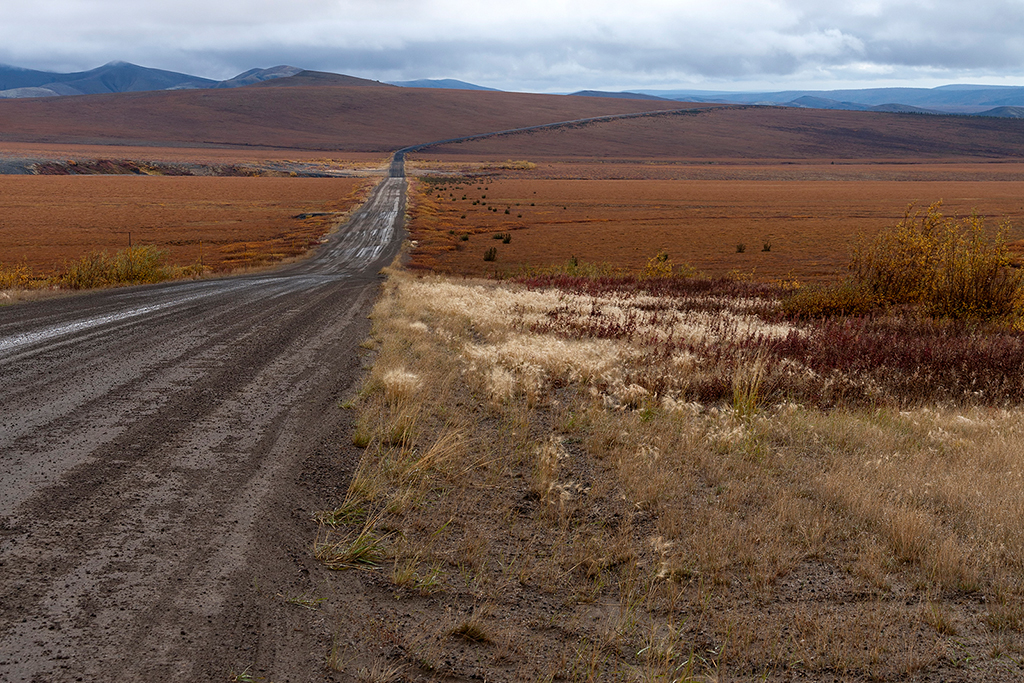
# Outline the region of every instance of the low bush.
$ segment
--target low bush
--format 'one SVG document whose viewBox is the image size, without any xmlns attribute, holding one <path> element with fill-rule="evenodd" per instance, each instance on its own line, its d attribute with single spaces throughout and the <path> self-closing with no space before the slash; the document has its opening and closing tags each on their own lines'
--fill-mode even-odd
<svg viewBox="0 0 1024 683">
<path fill-rule="evenodd" d="M 1009 270 L 1009 256 L 1005 244 L 1006 226 L 1001 226 L 992 240 L 987 237 L 982 216 L 973 215 L 963 220 L 945 217 L 940 211 L 941 203 L 934 203 L 925 214 L 907 212 L 903 220 L 891 229 L 880 234 L 872 241 L 857 246 L 851 266 L 854 278 L 885 304 L 922 304 L 931 315 L 956 319 L 989 319 L 1009 316 L 1017 305 L 1023 280 L 1022 273 Z"/>
<path fill-rule="evenodd" d="M 33 274 L 31 268 L 25 264 L 20 264 L 13 266 L 6 266 L 0 263 L 0 289 L 27 289 L 31 287 L 33 283 Z"/>
<path fill-rule="evenodd" d="M 870 240 L 864 239 L 855 247 L 850 266 L 851 276 L 844 282 L 820 289 L 796 292 L 782 307 L 789 313 L 799 317 L 826 317 L 834 315 L 855 315 L 896 306 L 909 306 L 927 315 L 956 320 L 1009 320 L 1020 315 L 1024 298 L 1024 273 L 1012 268 L 1006 244 L 1007 225 L 1001 226 L 992 238 L 987 235 L 982 217 L 975 214 L 965 219 L 949 218 L 940 213 L 940 202 L 931 205 L 923 215 L 909 207 L 902 221 Z"/>
<path fill-rule="evenodd" d="M 524 160 L 508 160 L 498 165 L 498 168 L 505 170 L 532 170 L 536 168 L 536 164 L 532 162 Z"/>
<path fill-rule="evenodd" d="M 62 287 L 72 289 L 85 289 L 109 286 L 153 283 L 169 279 L 170 273 L 163 267 L 162 263 L 165 253 L 152 246 L 139 246 L 127 248 L 110 256 L 105 252 L 93 252 L 75 261 L 66 263 L 63 271 L 55 277 L 56 283 Z"/>
<path fill-rule="evenodd" d="M 828 286 L 811 286 L 798 289 L 780 304 L 781 311 L 787 316 L 799 318 L 825 318 L 837 316 L 849 316 L 866 315 L 878 308 L 878 302 L 869 289 L 853 281 L 846 281 Z"/>
<path fill-rule="evenodd" d="M 571 280 L 582 279 L 586 280 L 613 276 L 617 271 L 610 264 L 604 263 L 598 264 L 582 261 L 573 255 L 564 263 L 547 266 L 524 266 L 515 274 L 514 279 L 529 286 L 545 287 L 551 285 L 551 280 Z"/>
<path fill-rule="evenodd" d="M 696 272 L 689 264 L 682 264 L 677 267 L 670 258 L 667 252 L 661 251 L 649 260 L 638 276 L 640 280 L 661 279 L 679 277 L 684 278 L 694 276 Z"/>
</svg>

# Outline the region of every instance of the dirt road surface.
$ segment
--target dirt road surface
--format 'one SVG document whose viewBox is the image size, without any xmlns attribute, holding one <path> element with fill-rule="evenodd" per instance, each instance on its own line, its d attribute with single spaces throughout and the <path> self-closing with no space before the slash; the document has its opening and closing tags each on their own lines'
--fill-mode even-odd
<svg viewBox="0 0 1024 683">
<path fill-rule="evenodd" d="M 377 292 L 379 269 L 395 256 L 404 211 L 405 180 L 391 176 L 311 260 L 270 274 L 115 290 L 0 309 L 0 681 L 218 681 L 243 672 L 269 672 L 275 682 L 324 680 L 333 616 L 304 608 L 325 573 L 312 565 L 313 513 L 342 499 L 351 458 L 343 401 L 352 393 L 362 370 L 358 345 L 368 335 L 367 315 Z"/>
</svg>

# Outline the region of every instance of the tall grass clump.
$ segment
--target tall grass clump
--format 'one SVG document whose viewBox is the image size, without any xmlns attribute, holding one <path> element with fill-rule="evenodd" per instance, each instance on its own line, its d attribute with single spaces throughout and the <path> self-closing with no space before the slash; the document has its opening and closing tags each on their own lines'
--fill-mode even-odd
<svg viewBox="0 0 1024 683">
<path fill-rule="evenodd" d="M 158 282 L 171 278 L 171 273 L 161 264 L 166 253 L 151 246 L 138 246 L 127 248 L 112 255 L 102 252 L 92 252 L 76 261 L 68 262 L 56 279 L 60 286 L 71 289 L 85 289 L 109 286 L 141 284 Z"/>
<path fill-rule="evenodd" d="M 983 217 L 975 214 L 963 219 L 942 215 L 939 201 L 922 214 L 909 208 L 900 222 L 869 240 L 863 238 L 853 251 L 848 281 L 833 286 L 803 291 L 793 296 L 783 307 L 787 312 L 805 317 L 862 314 L 872 310 L 907 307 L 937 318 L 974 321 L 1010 320 L 1020 313 L 1024 290 L 1024 273 L 1012 267 L 1006 244 L 1007 225 L 1001 225 L 992 237 L 986 231 Z"/>
</svg>

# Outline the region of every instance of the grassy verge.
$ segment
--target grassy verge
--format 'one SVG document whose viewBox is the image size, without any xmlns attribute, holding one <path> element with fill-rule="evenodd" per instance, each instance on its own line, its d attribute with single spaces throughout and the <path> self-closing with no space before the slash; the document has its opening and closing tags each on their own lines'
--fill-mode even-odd
<svg viewBox="0 0 1024 683">
<path fill-rule="evenodd" d="M 1024 414 L 1009 391 L 992 401 L 985 390 L 935 401 L 942 378 L 894 379 L 892 355 L 869 354 L 861 332 L 842 335 L 822 323 L 780 319 L 773 304 L 782 294 L 765 286 L 660 278 L 566 278 L 517 284 L 453 280 L 392 271 L 373 316 L 376 362 L 355 407 L 359 415 L 354 441 L 366 449 L 345 501 L 323 515 L 315 550 L 329 567 L 358 567 L 364 598 L 348 605 L 329 664 L 354 676 L 386 671 L 393 681 L 483 677 L 489 680 L 904 680 L 912 677 L 1017 680 L 1024 672 L 1024 512 L 1019 491 L 1024 475 Z M 908 340 L 942 334 L 986 336 L 979 328 L 922 327 L 879 319 Z M 826 360 L 835 348 L 859 349 L 860 364 Z"/>
</svg>

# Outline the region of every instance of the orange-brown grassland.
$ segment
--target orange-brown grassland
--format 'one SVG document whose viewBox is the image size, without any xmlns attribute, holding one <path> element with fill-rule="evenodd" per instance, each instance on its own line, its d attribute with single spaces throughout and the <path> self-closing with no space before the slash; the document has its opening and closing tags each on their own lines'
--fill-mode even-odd
<svg viewBox="0 0 1024 683">
<path fill-rule="evenodd" d="M 1021 330 L 1023 280 L 1012 249 L 1024 212 L 1024 165 L 1015 163 L 893 162 L 620 161 L 423 155 L 417 162 L 410 204 L 410 245 L 405 265 L 392 267 L 373 316 L 373 366 L 362 390 L 342 407 L 357 411 L 353 442 L 365 451 L 344 500 L 320 514 L 314 553 L 357 582 L 326 666 L 361 680 L 628 681 L 1015 681 L 1024 676 L 1024 342 Z"/>
<path fill-rule="evenodd" d="M 723 160 L 631 162 L 558 160 L 533 164 L 534 168 L 518 169 L 509 161 L 421 162 L 422 170 L 437 174 L 420 176 L 411 231 L 419 246 L 412 252 L 411 267 L 458 274 L 510 274 L 524 268 L 561 264 L 571 257 L 636 272 L 659 250 L 707 275 L 720 276 L 730 272 L 753 274 L 758 280 L 792 277 L 804 282 L 835 278 L 845 271 L 852 242 L 859 234 L 872 234 L 897 222 L 911 203 L 925 208 L 934 201 L 943 200 L 944 213 L 965 216 L 979 212 L 994 226 L 1007 222 L 1014 226 L 1013 238 L 1024 238 L 1024 163 L 899 163 L 867 162 L 817 163 L 801 160 L 788 163 Z M 473 180 L 444 175 L 461 167 L 472 173 Z M 497 259 L 483 262 L 485 250 L 497 244 Z M 495 234 L 512 234 L 509 243 L 491 241 Z"/>
<path fill-rule="evenodd" d="M 35 174 L 0 175 L 0 287 L 44 288 L 80 286 L 71 275 L 84 260 L 94 262 L 98 256 L 152 257 L 159 271 L 154 278 L 221 273 L 264 266 L 303 256 L 346 219 L 349 211 L 366 197 L 386 161 L 379 155 L 344 160 L 300 152 L 278 160 L 217 150 L 146 150 L 144 160 L 104 155 L 125 151 L 108 148 L 53 149 L 18 146 L 2 150 L 7 154 L 23 154 L 33 158 Z"/>
</svg>

